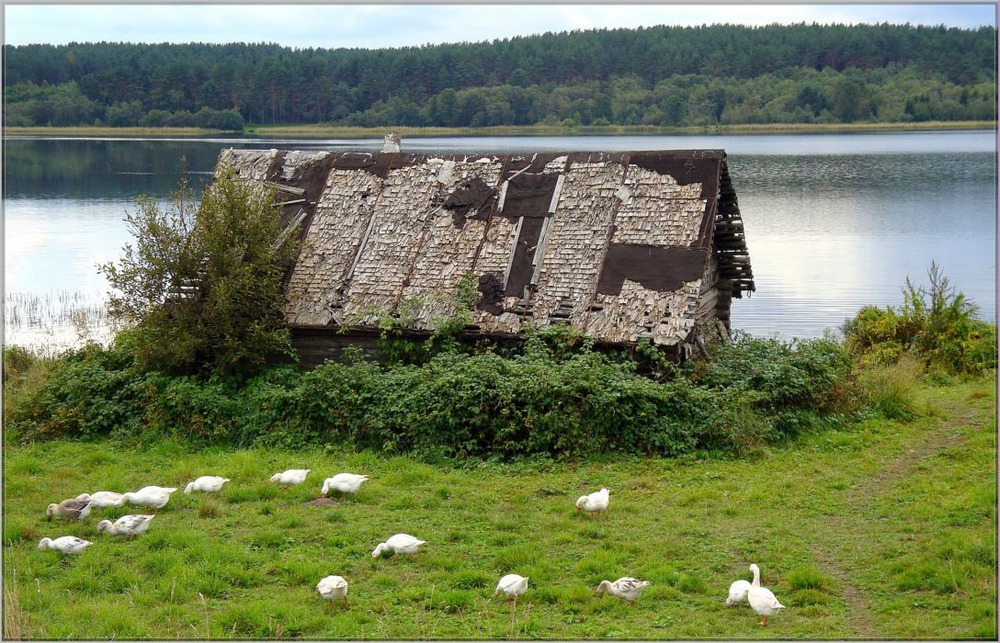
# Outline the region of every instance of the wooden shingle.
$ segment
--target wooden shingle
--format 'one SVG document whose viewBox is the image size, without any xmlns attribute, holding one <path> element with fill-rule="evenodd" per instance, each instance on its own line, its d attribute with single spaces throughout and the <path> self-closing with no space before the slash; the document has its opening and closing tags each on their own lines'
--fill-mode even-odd
<svg viewBox="0 0 1000 643">
<path fill-rule="evenodd" d="M 321 360 L 324 332 L 341 344 L 353 337 L 371 337 L 379 321 L 391 316 L 413 333 L 427 333 L 455 313 L 461 283 L 473 282 L 478 290 L 469 335 L 515 337 L 526 325 L 567 324 L 607 344 L 633 344 L 645 337 L 685 358 L 703 334 L 728 333 L 731 301 L 755 290 L 735 192 L 722 150 L 498 155 L 415 155 L 396 152 L 366 153 L 223 150 L 216 173 L 233 170 L 241 179 L 278 189 L 282 221 L 301 220 L 301 251 L 289 274 L 285 312 L 294 337 L 309 337 L 307 363 Z"/>
</svg>

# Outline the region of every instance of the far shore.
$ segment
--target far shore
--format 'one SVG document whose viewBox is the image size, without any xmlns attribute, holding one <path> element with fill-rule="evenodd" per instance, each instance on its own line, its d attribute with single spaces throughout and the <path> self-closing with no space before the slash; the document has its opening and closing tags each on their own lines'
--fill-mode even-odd
<svg viewBox="0 0 1000 643">
<path fill-rule="evenodd" d="M 323 125 L 249 125 L 240 133 L 194 128 L 90 127 L 3 127 L 3 137 L 144 138 L 188 138 L 221 137 L 239 139 L 281 137 L 311 139 L 316 138 L 356 139 L 375 138 L 381 140 L 386 132 L 393 130 L 406 137 L 573 136 L 642 136 L 772 134 L 822 134 L 948 130 L 968 130 L 997 129 L 997 121 L 936 121 L 916 123 L 791 124 L 751 124 L 696 127 L 667 127 L 606 125 L 602 126 L 544 125 L 484 127 L 350 127 Z"/>
</svg>

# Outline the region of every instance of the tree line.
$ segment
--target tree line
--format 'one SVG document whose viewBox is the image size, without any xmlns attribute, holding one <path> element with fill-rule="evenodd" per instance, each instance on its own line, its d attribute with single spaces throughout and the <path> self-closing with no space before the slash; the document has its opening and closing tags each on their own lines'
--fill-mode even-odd
<svg viewBox="0 0 1000 643">
<path fill-rule="evenodd" d="M 996 120 L 996 28 L 984 27 L 975 30 L 904 25 L 803 25 L 668 27 L 586 30 L 482 42 L 384 49 L 292 48 L 271 44 L 166 44 L 84 43 L 4 46 L 4 120 L 7 125 L 195 126 L 238 131 L 246 125 L 316 123 L 371 126 L 479 126 L 549 124 L 674 126 L 761 123 L 917 122 L 931 120 Z"/>
</svg>

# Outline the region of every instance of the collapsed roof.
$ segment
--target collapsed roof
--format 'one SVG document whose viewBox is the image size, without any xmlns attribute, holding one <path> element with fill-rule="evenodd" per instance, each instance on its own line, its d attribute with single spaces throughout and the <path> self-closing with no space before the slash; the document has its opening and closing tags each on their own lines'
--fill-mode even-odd
<svg viewBox="0 0 1000 643">
<path fill-rule="evenodd" d="M 728 331 L 730 300 L 755 290 L 739 209 L 723 150 L 629 152 L 448 155 L 419 155 L 403 153 L 313 152 L 232 149 L 221 152 L 216 175 L 230 170 L 243 179 L 278 190 L 286 223 L 299 225 L 304 244 L 288 277 L 286 317 L 293 328 L 372 327 L 388 315 L 412 331 L 430 330 L 455 313 L 464 294 L 472 293 L 474 332 L 515 336 L 529 323 L 535 326 L 564 322 L 602 342 L 631 343 L 646 338 L 665 347 L 692 343 L 700 327 L 721 324 Z"/>
</svg>

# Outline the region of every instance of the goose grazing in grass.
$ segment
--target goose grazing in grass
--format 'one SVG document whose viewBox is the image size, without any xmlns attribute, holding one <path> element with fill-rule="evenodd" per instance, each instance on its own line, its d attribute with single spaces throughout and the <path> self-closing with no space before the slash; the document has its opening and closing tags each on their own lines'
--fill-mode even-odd
<svg viewBox="0 0 1000 643">
<path fill-rule="evenodd" d="M 92 544 L 92 542 L 73 536 L 64 536 L 54 539 L 47 538 L 42 538 L 37 548 L 42 551 L 48 549 L 55 550 L 65 554 L 77 554 L 81 552 Z"/>
<path fill-rule="evenodd" d="M 354 494 L 360 489 L 361 485 L 369 479 L 367 476 L 349 473 L 340 473 L 330 478 L 327 478 L 322 485 L 321 494 L 325 497 L 330 490 L 338 491 L 342 494 Z"/>
<path fill-rule="evenodd" d="M 644 589 L 650 584 L 649 581 L 640 581 L 634 578 L 628 577 L 624 577 L 612 582 L 603 579 L 597 589 L 597 595 L 602 596 L 606 591 L 617 597 L 630 603 L 634 609 Z"/>
<path fill-rule="evenodd" d="M 291 469 L 283 472 L 274 474 L 270 477 L 270 481 L 284 485 L 296 485 L 302 483 L 311 469 Z"/>
<path fill-rule="evenodd" d="M 598 491 L 581 497 L 576 502 L 577 510 L 585 512 L 589 515 L 605 512 L 609 506 L 609 489 L 603 488 Z"/>
<path fill-rule="evenodd" d="M 117 506 L 123 494 L 109 491 L 97 491 L 92 494 L 84 493 L 77 496 L 77 500 L 89 500 L 92 508 L 105 508 Z"/>
<path fill-rule="evenodd" d="M 90 500 L 81 500 L 76 498 L 64 500 L 58 504 L 53 503 L 48 506 L 46 512 L 47 516 L 47 520 L 51 521 L 54 516 L 75 520 L 79 520 L 87 516 L 91 509 Z"/>
<path fill-rule="evenodd" d="M 320 580 L 316 587 L 317 591 L 322 598 L 332 601 L 339 599 L 343 599 L 343 605 L 346 609 L 348 605 L 347 593 L 348 589 L 348 583 L 343 577 L 335 575 L 329 575 Z"/>
<path fill-rule="evenodd" d="M 495 595 L 502 592 L 507 596 L 508 600 L 515 600 L 526 592 L 528 585 L 528 577 L 523 577 L 517 574 L 512 573 L 504 576 L 500 579 L 495 591 Z"/>
<path fill-rule="evenodd" d="M 210 493 L 218 492 L 226 482 L 230 481 L 230 479 L 217 476 L 202 476 L 187 484 L 184 490 L 185 495 L 196 491 Z"/>
<path fill-rule="evenodd" d="M 726 600 L 726 606 L 732 606 L 747 602 L 747 595 L 748 591 L 751 586 L 750 582 L 743 579 L 739 579 L 730 585 L 728 596 Z"/>
<path fill-rule="evenodd" d="M 155 515 L 125 515 L 116 520 L 113 524 L 110 520 L 102 520 L 96 526 L 98 533 L 107 533 L 111 535 L 134 537 L 146 531 Z"/>
<path fill-rule="evenodd" d="M 372 554 L 372 558 L 377 558 L 387 551 L 393 554 L 408 554 L 416 552 L 426 541 L 420 540 L 408 534 L 395 534 L 385 542 L 378 544 Z"/>
<path fill-rule="evenodd" d="M 118 505 L 130 504 L 149 507 L 153 508 L 155 513 L 169 501 L 171 494 L 178 489 L 154 486 L 147 486 L 135 492 L 123 493 Z"/>
<path fill-rule="evenodd" d="M 777 600 L 775 596 L 768 588 L 760 586 L 760 572 L 759 567 L 755 564 L 751 564 L 749 567 L 753 574 L 753 580 L 747 594 L 747 601 L 756 613 L 760 615 L 762 619 L 760 625 L 767 627 L 767 620 L 769 616 L 772 616 L 785 607 Z"/>
</svg>

